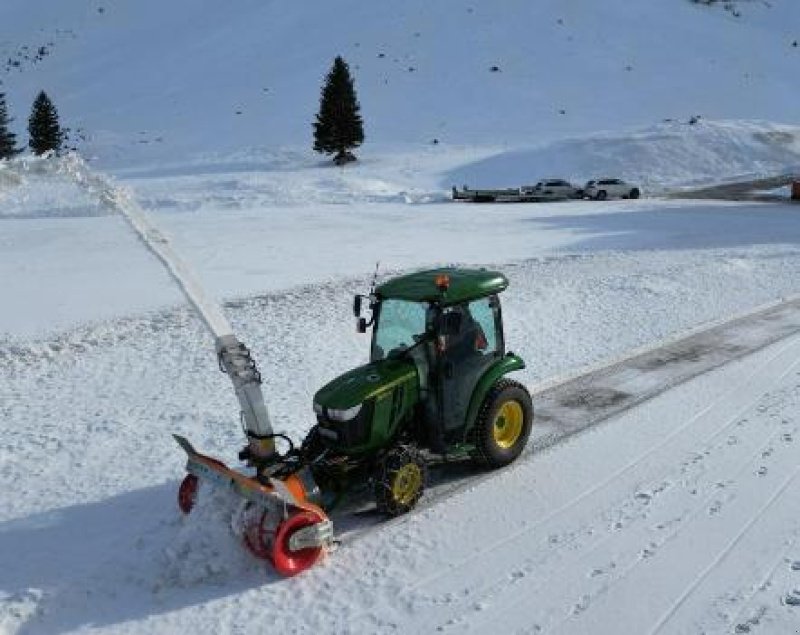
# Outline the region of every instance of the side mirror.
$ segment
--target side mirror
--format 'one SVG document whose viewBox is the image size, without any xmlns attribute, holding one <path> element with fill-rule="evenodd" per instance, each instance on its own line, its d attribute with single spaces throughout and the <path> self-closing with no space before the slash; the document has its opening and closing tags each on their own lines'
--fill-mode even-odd
<svg viewBox="0 0 800 635">
<path fill-rule="evenodd" d="M 357 324 L 357 332 L 360 333 L 366 333 L 367 329 L 367 320 L 362 317 L 358 319 Z"/>
<path fill-rule="evenodd" d="M 354 295 L 353 311 L 355 316 L 360 318 L 362 307 L 362 295 Z"/>
</svg>

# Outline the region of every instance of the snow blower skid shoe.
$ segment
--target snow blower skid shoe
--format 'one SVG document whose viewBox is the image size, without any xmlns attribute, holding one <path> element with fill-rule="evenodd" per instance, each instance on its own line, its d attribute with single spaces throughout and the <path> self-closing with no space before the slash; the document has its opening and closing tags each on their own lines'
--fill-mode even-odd
<svg viewBox="0 0 800 635">
<path fill-rule="evenodd" d="M 200 478 L 216 486 L 233 490 L 246 501 L 243 516 L 243 536 L 245 545 L 256 557 L 270 561 L 277 572 L 285 576 L 293 576 L 313 566 L 329 549 L 333 542 L 333 525 L 322 509 L 308 501 L 307 486 L 301 473 L 292 474 L 283 479 L 269 478 L 266 484 L 227 467 L 224 463 L 196 451 L 186 438 L 178 435 L 172 435 L 187 454 L 187 473 L 178 491 L 178 504 L 184 514 L 189 514 L 195 504 Z"/>
</svg>

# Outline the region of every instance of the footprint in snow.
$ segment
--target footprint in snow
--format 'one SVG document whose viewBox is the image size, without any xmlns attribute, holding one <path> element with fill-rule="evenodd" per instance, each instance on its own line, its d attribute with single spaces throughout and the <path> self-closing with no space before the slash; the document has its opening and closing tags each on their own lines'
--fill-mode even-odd
<svg viewBox="0 0 800 635">
<path fill-rule="evenodd" d="M 796 607 L 800 607 L 800 590 L 796 589 L 790 593 L 786 595 L 783 601 L 785 605 L 790 606 Z"/>
<path fill-rule="evenodd" d="M 791 570 L 794 571 L 800 571 L 800 560 L 798 560 L 791 563 Z"/>
<path fill-rule="evenodd" d="M 598 567 L 593 569 L 586 577 L 593 578 L 607 574 L 612 571 L 616 568 L 616 562 L 611 562 L 605 567 Z"/>
<path fill-rule="evenodd" d="M 577 615 L 583 612 L 589 607 L 591 599 L 589 595 L 583 595 L 579 600 L 573 607 L 572 612 L 573 615 Z"/>
<path fill-rule="evenodd" d="M 755 473 L 759 476 L 764 476 L 767 474 L 768 470 L 765 466 L 761 466 L 757 472 Z"/>
<path fill-rule="evenodd" d="M 712 516 L 718 514 L 722 507 L 722 502 L 718 500 L 717 500 L 709 507 L 708 512 L 708 514 Z"/>
<path fill-rule="evenodd" d="M 736 625 L 734 632 L 737 633 L 750 633 L 753 626 L 758 626 L 761 622 L 767 612 L 767 608 L 765 606 L 761 606 L 754 615 L 744 622 Z"/>
<path fill-rule="evenodd" d="M 657 547 L 658 547 L 655 543 L 651 543 L 647 548 L 643 549 L 640 555 L 641 559 L 648 559 L 656 555 Z"/>
</svg>

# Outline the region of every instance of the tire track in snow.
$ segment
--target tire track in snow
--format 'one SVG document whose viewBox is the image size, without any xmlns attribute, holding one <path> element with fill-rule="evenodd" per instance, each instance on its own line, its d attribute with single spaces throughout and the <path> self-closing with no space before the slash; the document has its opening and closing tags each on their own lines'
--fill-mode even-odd
<svg viewBox="0 0 800 635">
<path fill-rule="evenodd" d="M 671 523 L 669 533 L 650 540 L 639 558 L 634 559 L 629 566 L 623 569 L 616 568 L 609 582 L 603 584 L 598 592 L 584 595 L 574 606 L 579 607 L 581 611 L 586 610 L 597 598 L 607 595 L 634 573 L 667 545 L 685 535 L 693 535 L 691 527 L 706 520 L 706 516 L 714 516 L 719 514 L 722 506 L 718 493 L 713 490 L 713 483 L 708 483 L 709 494 L 696 504 L 692 511 Z M 721 478 L 721 474 L 711 480 L 724 484 L 727 489 L 735 487 L 746 473 L 754 474 L 758 465 L 763 462 L 764 451 L 772 446 L 781 434 L 779 430 L 754 451 L 741 469 L 736 472 L 733 478 Z M 735 500 L 726 500 L 725 506 L 735 503 Z M 696 587 L 685 591 L 687 597 Z M 561 621 L 561 624 L 565 624 L 568 618 Z M 742 530 L 740 538 L 747 530 Z M 666 501 L 659 501 L 663 506 Z M 751 524 L 756 520 L 751 518 Z M 709 567 L 708 573 L 714 567 Z"/>
<path fill-rule="evenodd" d="M 674 470 L 648 480 L 662 483 L 655 488 L 641 487 L 636 489 L 654 491 L 657 495 L 650 495 L 632 515 L 628 515 L 625 524 L 586 544 L 559 541 L 555 547 L 557 553 L 548 554 L 548 559 L 555 559 L 565 548 L 569 550 L 568 559 L 558 562 L 562 568 L 572 571 L 595 554 L 607 549 L 615 543 L 621 543 L 621 549 L 617 550 L 611 566 L 603 570 L 595 567 L 586 577 L 597 577 L 603 580 L 595 591 L 589 590 L 578 597 L 570 600 L 561 607 L 561 618 L 545 626 L 549 629 L 563 626 L 575 615 L 587 611 L 597 599 L 607 594 L 645 563 L 666 545 L 677 538 L 683 532 L 690 532 L 688 527 L 705 513 L 712 513 L 718 495 L 712 483 L 708 483 L 708 494 L 701 499 L 694 501 L 692 510 L 677 518 L 667 518 L 663 524 L 671 530 L 664 535 L 650 538 L 629 546 L 630 537 L 619 533 L 624 529 L 630 531 L 647 521 L 654 522 L 651 518 L 659 512 L 657 506 L 666 507 L 669 503 L 664 490 L 675 487 Z M 525 597 L 510 604 L 502 603 L 502 614 L 518 615 L 521 607 L 529 601 L 529 597 L 555 596 L 568 597 L 574 588 L 573 580 L 545 580 L 529 585 L 520 585 L 513 581 L 517 598 L 521 592 Z M 736 478 L 752 470 L 753 462 L 777 439 L 777 433 L 754 451 L 744 467 L 737 472 Z M 502 597 L 503 586 L 508 586 L 507 577 L 494 594 Z M 470 628 L 483 625 L 488 626 L 485 621 L 470 622 Z M 730 484 L 737 481 L 718 477 L 713 480 Z M 493 617 L 493 625 L 503 628 L 504 622 Z M 603 516 L 616 514 L 618 508 L 604 512 Z M 593 536 L 595 526 L 590 526 L 590 540 Z M 628 566 L 620 566 L 625 559 L 629 560 Z M 495 603 L 491 603 L 493 612 L 497 610 Z M 723 434 L 732 426 L 728 426 L 719 434 Z M 527 569 L 523 562 L 519 569 Z"/>
<path fill-rule="evenodd" d="M 763 372 L 772 365 L 785 366 L 784 359 L 796 359 L 800 348 L 800 341 L 782 348 L 735 386 L 716 400 L 666 439 L 649 450 L 596 486 L 583 492 L 547 517 L 502 540 L 491 545 L 445 572 L 421 581 L 410 590 L 419 590 L 423 587 L 430 587 L 441 577 L 450 576 L 461 566 L 474 566 L 476 558 L 485 563 L 481 568 L 486 572 L 483 577 L 491 576 L 493 581 L 470 591 L 469 602 L 484 601 L 491 605 L 490 598 L 496 596 L 503 597 L 503 589 L 513 585 L 515 592 L 524 594 L 526 598 L 507 607 L 504 603 L 502 613 L 514 615 L 516 610 L 546 584 L 551 591 L 552 581 L 535 581 L 531 584 L 525 584 L 522 576 L 509 578 L 508 573 L 510 569 L 522 571 L 527 568 L 532 569 L 534 561 L 538 567 L 566 552 L 570 560 L 560 565 L 566 565 L 567 570 L 571 570 L 569 565 L 579 563 L 590 553 L 618 538 L 617 534 L 596 535 L 590 524 L 588 553 L 584 545 L 580 545 L 581 552 L 576 551 L 576 543 L 580 544 L 581 539 L 586 540 L 586 536 L 574 535 L 568 540 L 545 545 L 545 557 L 526 555 L 522 563 L 513 555 L 513 563 L 506 562 L 494 554 L 500 547 L 511 547 L 511 543 L 522 539 L 536 530 L 548 535 L 547 524 L 566 514 L 590 498 L 598 496 L 603 489 L 618 489 L 613 486 L 626 474 L 642 464 L 666 446 L 676 437 L 708 415 L 712 415 L 721 403 L 724 408 L 735 404 L 736 410 L 733 415 L 726 418 L 722 426 L 716 426 L 702 443 L 706 446 L 714 446 L 713 441 L 727 435 L 739 420 L 742 414 L 750 410 L 762 397 L 762 393 L 742 403 L 740 395 L 749 393 L 743 388 L 753 385 L 753 380 L 758 378 L 756 385 L 767 386 L 772 379 Z M 681 475 L 680 468 L 669 467 L 654 475 L 647 481 L 660 483 L 677 481 Z M 706 510 L 717 494 L 713 490 L 704 500 L 695 504 L 695 512 Z M 752 462 L 776 439 L 777 433 L 748 458 Z M 502 625 L 502 620 L 497 620 L 495 608 L 492 604 L 492 628 Z M 650 498 L 635 511 L 633 518 L 647 508 L 651 501 Z M 477 622 L 468 622 L 470 628 L 485 623 L 476 616 Z M 450 625 L 464 627 L 463 620 L 456 620 Z M 614 516 L 614 509 L 602 511 L 605 516 Z M 509 548 L 508 552 L 514 554 L 522 552 L 520 548 Z M 449 615 L 463 611 L 466 607 L 451 610 Z M 562 590 L 564 595 L 568 594 L 570 587 L 568 583 Z M 573 604 L 564 607 L 564 613 L 568 615 Z M 795 363 L 790 370 L 781 375 L 786 375 L 799 364 Z M 633 567 L 641 561 L 635 559 Z M 678 532 L 673 526 L 673 535 Z M 488 570 L 500 573 L 489 574 Z"/>
<path fill-rule="evenodd" d="M 791 484 L 800 476 L 800 465 L 785 480 L 778 490 L 774 492 L 763 506 L 752 516 L 750 520 L 719 553 L 715 558 L 685 590 L 679 598 L 660 619 L 650 632 L 651 635 L 656 635 L 661 632 L 697 587 L 708 577 L 711 572 L 724 561 L 747 533 L 760 519 L 786 492 Z"/>
<path fill-rule="evenodd" d="M 763 370 L 777 359 L 786 356 L 790 350 L 794 356 L 794 349 L 800 347 L 797 343 L 788 343 L 750 374 L 733 389 L 708 406 L 694 417 L 675 429 L 657 444 L 644 453 L 640 455 L 593 488 L 585 491 L 532 526 L 521 529 L 486 547 L 477 555 L 488 554 L 497 549 L 532 532 L 545 523 L 570 510 L 612 484 L 622 476 L 630 472 L 686 431 L 700 418 L 712 410 L 721 402 L 735 403 L 736 397 L 748 393 L 744 388 L 751 387 L 760 376 L 763 384 Z M 411 590 L 420 588 L 439 578 L 451 574 L 454 569 L 474 562 L 475 554 L 466 559 L 455 564 L 447 571 L 438 573 L 434 576 L 418 581 Z M 458 488 L 471 488 L 483 482 L 496 477 L 498 473 L 491 473 L 482 479 L 472 480 Z M 408 515 L 385 524 L 407 522 Z M 745 410 L 752 405 L 753 400 L 749 400 L 741 410 Z M 535 459 L 535 451 L 531 457 L 526 456 L 525 461 Z M 437 497 L 431 504 L 440 501 L 442 497 Z M 731 421 L 727 421 L 723 429 L 727 429 Z M 456 492 L 447 492 L 448 497 Z M 419 509 L 424 509 L 426 505 Z"/>
<path fill-rule="evenodd" d="M 797 553 L 797 546 L 800 541 L 800 530 L 796 530 L 790 538 L 785 541 L 785 546 L 774 560 L 772 564 L 756 584 L 752 584 L 748 592 L 740 592 L 740 598 L 743 598 L 742 605 L 727 621 L 727 628 L 733 627 L 735 633 L 745 633 L 750 631 L 753 626 L 757 626 L 763 617 L 766 609 L 763 604 L 758 609 L 754 609 L 754 605 L 759 594 L 764 593 L 767 589 L 777 586 L 775 580 L 788 575 L 780 575 L 784 572 L 792 572 L 796 573 L 794 584 L 786 584 L 787 595 L 795 589 L 800 582 L 800 560 L 792 560 L 791 555 Z M 751 617 L 744 619 L 745 613 L 750 613 Z"/>
</svg>

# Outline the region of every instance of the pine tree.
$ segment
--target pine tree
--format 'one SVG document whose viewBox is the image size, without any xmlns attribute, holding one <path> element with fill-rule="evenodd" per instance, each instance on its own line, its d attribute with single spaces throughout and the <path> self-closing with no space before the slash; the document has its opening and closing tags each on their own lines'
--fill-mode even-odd
<svg viewBox="0 0 800 635">
<path fill-rule="evenodd" d="M 13 121 L 8 115 L 5 99 L 5 94 L 0 93 L 0 159 L 7 159 L 11 158 L 20 152 L 16 145 L 16 135 L 8 129 L 9 124 Z"/>
<path fill-rule="evenodd" d="M 30 137 L 29 146 L 35 154 L 40 155 L 52 150 L 57 154 L 61 151 L 64 135 L 59 124 L 57 110 L 46 94 L 42 91 L 35 99 L 29 119 L 28 128 Z"/>
<path fill-rule="evenodd" d="M 337 56 L 322 88 L 320 102 L 320 108 L 314 124 L 314 151 L 326 154 L 335 154 L 334 161 L 338 165 L 357 160 L 350 150 L 361 145 L 364 141 L 363 122 L 359 113 L 360 106 L 357 100 L 352 78 L 347 64 L 341 56 Z"/>
</svg>

